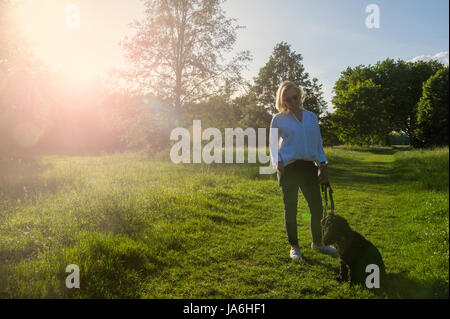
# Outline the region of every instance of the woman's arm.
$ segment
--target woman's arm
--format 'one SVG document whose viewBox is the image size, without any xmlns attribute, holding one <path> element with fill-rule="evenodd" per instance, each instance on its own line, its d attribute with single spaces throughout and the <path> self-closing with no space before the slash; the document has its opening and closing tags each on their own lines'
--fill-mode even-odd
<svg viewBox="0 0 450 319">
<path fill-rule="evenodd" d="M 280 134 L 277 121 L 277 118 L 274 116 L 272 119 L 270 127 L 269 138 L 269 146 L 271 156 L 272 164 L 277 167 L 278 167 L 283 164 L 282 163 L 282 158 L 279 149 L 279 144 Z M 275 134 L 275 130 L 276 128 L 277 132 Z"/>
</svg>

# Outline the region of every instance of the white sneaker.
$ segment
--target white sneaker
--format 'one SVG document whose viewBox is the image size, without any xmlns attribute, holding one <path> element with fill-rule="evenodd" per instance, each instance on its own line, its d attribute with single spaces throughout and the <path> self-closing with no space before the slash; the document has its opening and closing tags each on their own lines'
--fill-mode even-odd
<svg viewBox="0 0 450 319">
<path fill-rule="evenodd" d="M 320 252 L 321 253 L 329 255 L 335 258 L 337 257 L 337 252 L 335 248 L 331 246 L 322 245 L 318 245 L 314 243 L 312 243 L 311 246 L 311 248 Z"/>
<path fill-rule="evenodd" d="M 300 251 L 299 248 L 294 248 L 296 249 L 291 249 L 290 252 L 290 258 L 296 260 L 300 260 L 298 261 L 302 260 L 302 256 Z"/>
</svg>

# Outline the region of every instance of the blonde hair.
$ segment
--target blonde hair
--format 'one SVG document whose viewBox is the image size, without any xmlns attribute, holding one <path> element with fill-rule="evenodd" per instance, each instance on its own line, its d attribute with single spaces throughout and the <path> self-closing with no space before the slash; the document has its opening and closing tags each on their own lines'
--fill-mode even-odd
<svg viewBox="0 0 450 319">
<path fill-rule="evenodd" d="M 286 80 L 281 83 L 277 91 L 276 96 L 276 109 L 281 113 L 285 113 L 288 109 L 285 104 L 284 99 L 284 94 L 287 89 L 292 88 L 296 89 L 299 95 L 300 103 L 300 107 L 303 108 L 303 104 L 306 98 L 306 95 L 303 89 L 298 87 L 294 82 Z"/>
</svg>

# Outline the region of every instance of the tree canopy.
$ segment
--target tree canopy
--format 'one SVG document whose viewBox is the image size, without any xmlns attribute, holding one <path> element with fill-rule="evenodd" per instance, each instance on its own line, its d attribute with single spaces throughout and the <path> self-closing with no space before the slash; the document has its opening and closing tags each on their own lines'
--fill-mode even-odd
<svg viewBox="0 0 450 319">
<path fill-rule="evenodd" d="M 418 104 L 417 121 L 416 135 L 421 146 L 429 147 L 430 146 L 437 146 L 448 145 L 449 141 L 449 68 L 447 67 L 438 71 L 423 84 L 423 94 Z"/>
<path fill-rule="evenodd" d="M 359 65 L 353 68 L 349 67 L 342 72 L 334 87 L 334 95 L 332 102 L 336 110 L 336 114 L 330 117 L 333 124 L 344 142 L 362 144 L 376 141 L 383 144 L 387 142 L 392 131 L 403 132 L 407 134 L 412 145 L 417 146 L 415 132 L 417 121 L 417 106 L 422 94 L 422 84 L 431 76 L 444 67 L 441 63 L 434 61 L 407 62 L 400 60 L 387 59 L 372 66 Z M 355 123 L 356 119 L 363 122 Z"/>
<path fill-rule="evenodd" d="M 180 122 L 184 122 L 186 117 L 184 104 L 203 101 L 210 97 L 222 94 L 225 87 L 236 87 L 246 83 L 241 76 L 241 72 L 251 58 L 250 53 L 246 51 L 238 52 L 227 64 L 225 55 L 230 53 L 235 43 L 237 30 L 242 27 L 235 25 L 236 19 L 226 18 L 221 7 L 222 0 L 146 0 L 145 5 L 145 18 L 141 21 L 134 21 L 132 26 L 136 31 L 133 37 L 125 39 L 120 43 L 133 67 L 125 72 L 119 72 L 121 76 L 134 83 L 140 95 L 151 93 L 165 103 L 174 107 L 180 116 Z"/>
<path fill-rule="evenodd" d="M 302 87 L 306 93 L 306 99 L 304 103 L 304 108 L 314 112 L 320 115 L 326 108 L 326 103 L 323 98 L 322 85 L 319 83 L 317 78 L 310 79 L 310 75 L 306 71 L 302 62 L 303 58 L 301 54 L 292 50 L 290 45 L 285 42 L 280 42 L 275 47 L 268 61 L 260 70 L 257 77 L 254 78 L 254 83 L 252 90 L 256 95 L 258 102 L 266 108 L 272 113 L 278 113 L 275 107 L 276 92 L 280 84 L 285 80 L 289 80 Z"/>
</svg>

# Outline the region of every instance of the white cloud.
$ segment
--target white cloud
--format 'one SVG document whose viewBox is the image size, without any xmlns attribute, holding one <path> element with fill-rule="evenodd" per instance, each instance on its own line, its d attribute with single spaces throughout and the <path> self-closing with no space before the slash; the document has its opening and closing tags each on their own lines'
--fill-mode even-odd
<svg viewBox="0 0 450 319">
<path fill-rule="evenodd" d="M 409 62 L 415 62 L 420 60 L 425 61 L 436 60 L 446 65 L 449 65 L 449 51 L 446 51 L 435 54 L 434 56 L 424 55 L 419 56 L 415 57 L 408 61 Z"/>
</svg>

